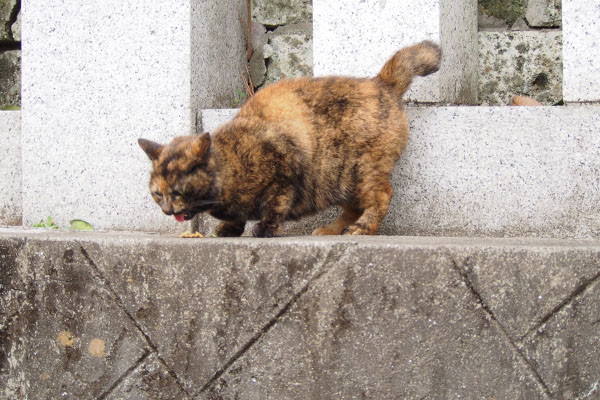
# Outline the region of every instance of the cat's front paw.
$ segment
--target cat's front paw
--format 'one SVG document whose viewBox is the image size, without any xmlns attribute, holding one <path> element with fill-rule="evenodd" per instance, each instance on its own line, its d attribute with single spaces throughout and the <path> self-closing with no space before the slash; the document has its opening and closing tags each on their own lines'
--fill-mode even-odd
<svg viewBox="0 0 600 400">
<path fill-rule="evenodd" d="M 242 235 L 244 231 L 245 223 L 238 224 L 229 222 L 223 222 L 217 226 L 215 230 L 215 234 L 219 237 L 238 237 Z"/>
<path fill-rule="evenodd" d="M 375 231 L 361 224 L 352 224 L 347 227 L 342 231 L 342 235 L 373 235 Z"/>
<path fill-rule="evenodd" d="M 266 238 L 279 236 L 281 232 L 281 227 L 276 224 L 272 224 L 264 222 L 258 222 L 253 229 L 253 236 L 256 237 Z"/>
</svg>

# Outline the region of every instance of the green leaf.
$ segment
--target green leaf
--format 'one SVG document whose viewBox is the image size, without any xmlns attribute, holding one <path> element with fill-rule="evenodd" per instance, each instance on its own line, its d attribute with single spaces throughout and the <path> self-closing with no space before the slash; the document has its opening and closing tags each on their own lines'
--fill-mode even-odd
<svg viewBox="0 0 600 400">
<path fill-rule="evenodd" d="M 46 228 L 59 229 L 59 228 L 54 222 L 53 220 L 49 215 L 46 220 L 42 219 L 36 224 L 33 225 L 33 227 L 40 228 Z"/>
<path fill-rule="evenodd" d="M 7 111 L 17 111 L 21 109 L 21 107 L 20 106 L 12 105 L 8 105 L 1 108 L 0 109 L 0 110 Z"/>
<path fill-rule="evenodd" d="M 70 221 L 70 225 L 72 230 L 81 231 L 92 231 L 94 230 L 92 226 L 87 222 L 79 219 L 75 219 Z"/>
</svg>

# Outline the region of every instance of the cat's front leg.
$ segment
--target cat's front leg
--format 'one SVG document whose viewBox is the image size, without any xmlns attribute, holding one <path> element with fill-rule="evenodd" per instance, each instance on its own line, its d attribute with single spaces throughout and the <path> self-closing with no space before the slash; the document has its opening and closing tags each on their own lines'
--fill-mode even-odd
<svg viewBox="0 0 600 400">
<path fill-rule="evenodd" d="M 260 221 L 254 226 L 253 231 L 253 236 L 256 237 L 266 238 L 280 236 L 283 230 L 282 228 L 282 224 L 271 222 L 266 222 Z"/>
<path fill-rule="evenodd" d="M 276 194 L 271 196 L 270 200 L 267 200 L 263 206 L 263 211 L 261 219 L 253 228 L 253 236 L 258 237 L 273 237 L 280 236 L 283 231 L 283 225 L 290 208 L 293 197 L 290 189 L 282 194 Z"/>
<path fill-rule="evenodd" d="M 215 230 L 215 234 L 219 237 L 238 237 L 243 234 L 246 222 L 245 221 L 239 222 L 233 222 L 225 221 L 218 225 Z"/>
</svg>

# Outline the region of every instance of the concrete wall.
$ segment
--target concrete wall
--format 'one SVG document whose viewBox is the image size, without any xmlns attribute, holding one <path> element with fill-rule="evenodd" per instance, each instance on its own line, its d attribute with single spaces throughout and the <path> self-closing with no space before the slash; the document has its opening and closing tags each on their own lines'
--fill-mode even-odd
<svg viewBox="0 0 600 400">
<path fill-rule="evenodd" d="M 266 399 L 435 398 L 548 400 L 597 398 L 600 344 L 597 328 L 600 299 L 599 242 L 382 237 L 366 238 L 203 239 L 191 240 L 133 234 L 73 234 L 0 230 L 0 258 L 2 265 L 0 368 L 0 397 L 10 399 L 76 398 L 131 399 Z"/>
<path fill-rule="evenodd" d="M 240 66 L 244 56 L 243 26 L 239 19 L 244 4 L 242 0 L 198 2 L 183 0 L 166 3 L 147 1 L 115 1 L 93 2 L 78 0 L 63 2 L 23 0 L 23 114 L 23 222 L 27 226 L 50 214 L 60 226 L 74 218 L 84 219 L 98 229 L 141 230 L 168 230 L 175 227 L 152 212 L 154 206 L 147 189 L 151 162 L 136 144 L 139 137 L 165 142 L 175 136 L 196 131 L 196 114 L 199 107 L 231 107 L 236 88 L 241 88 Z"/>
</svg>

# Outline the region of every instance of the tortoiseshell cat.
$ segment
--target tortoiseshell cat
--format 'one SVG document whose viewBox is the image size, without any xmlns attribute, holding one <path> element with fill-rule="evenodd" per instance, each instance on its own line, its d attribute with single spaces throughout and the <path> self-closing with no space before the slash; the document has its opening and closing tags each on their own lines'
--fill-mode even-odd
<svg viewBox="0 0 600 400">
<path fill-rule="evenodd" d="M 334 205 L 340 205 L 343 211 L 337 220 L 329 225 L 316 229 L 313 234 L 373 235 L 388 211 L 392 193 L 389 180 L 390 174 L 407 141 L 408 125 L 401 99 L 416 75 L 425 76 L 438 70 L 441 57 L 440 47 L 433 42 L 425 41 L 398 51 L 384 66 L 374 79 L 360 79 L 344 77 L 304 78 L 280 81 L 261 90 L 248 100 L 233 120 L 221 126 L 213 133 L 177 137 L 169 145 L 162 145 L 143 139 L 138 142 L 154 164 L 149 186 L 153 197 L 167 215 L 174 215 L 179 222 L 190 219 L 197 213 L 205 212 L 224 221 L 216 229 L 217 236 L 241 236 L 247 220 L 259 220 L 253 231 L 254 237 L 280 236 L 284 221 L 309 215 Z"/>
</svg>

